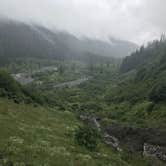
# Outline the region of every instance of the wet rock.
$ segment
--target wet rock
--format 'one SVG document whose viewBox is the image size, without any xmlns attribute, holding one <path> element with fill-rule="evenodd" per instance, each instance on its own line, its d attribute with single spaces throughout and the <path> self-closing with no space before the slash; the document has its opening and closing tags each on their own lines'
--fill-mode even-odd
<svg viewBox="0 0 166 166">
<path fill-rule="evenodd" d="M 161 160 L 166 161 L 166 147 L 164 147 L 157 145 L 153 145 L 148 143 L 144 143 L 143 150 L 143 155 L 146 156 L 156 158 Z"/>
<path fill-rule="evenodd" d="M 104 138 L 104 142 L 108 145 L 110 145 L 118 151 L 122 151 L 123 150 L 119 147 L 119 143 L 120 143 L 118 139 L 116 137 L 109 135 L 106 133 L 105 132 L 103 136 Z"/>
<path fill-rule="evenodd" d="M 129 151 L 134 152 L 143 152 L 144 144 L 145 142 L 149 144 L 156 145 L 158 145 L 162 147 L 166 147 L 166 133 L 165 129 L 163 132 L 161 129 L 143 128 L 137 128 L 129 126 L 126 126 L 118 124 L 113 124 L 109 126 L 104 130 L 109 134 L 117 138 L 119 141 L 121 145 L 125 145 L 125 147 L 127 147 Z"/>
<path fill-rule="evenodd" d="M 115 137 L 111 135 L 110 136 L 107 132 L 103 132 L 99 121 L 101 119 L 95 116 L 80 115 L 80 119 L 86 123 L 87 125 L 87 123 L 91 125 L 93 127 L 94 127 L 100 132 L 103 139 L 105 143 L 105 144 L 109 145 L 114 148 L 118 151 L 122 151 L 122 150 L 119 145 L 119 140 Z"/>
</svg>

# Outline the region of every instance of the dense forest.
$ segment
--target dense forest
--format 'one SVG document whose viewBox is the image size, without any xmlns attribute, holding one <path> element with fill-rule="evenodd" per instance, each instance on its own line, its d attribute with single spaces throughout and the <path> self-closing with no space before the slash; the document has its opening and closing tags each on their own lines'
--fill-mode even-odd
<svg viewBox="0 0 166 166">
<path fill-rule="evenodd" d="M 147 47 L 143 47 L 143 46 L 137 51 L 130 56 L 125 58 L 122 63 L 120 70 L 123 73 L 128 72 L 132 72 L 134 69 L 135 75 L 133 79 L 134 80 L 130 80 L 129 87 L 127 88 L 131 88 L 130 90 L 130 94 L 132 94 L 132 88 L 130 87 L 135 86 L 135 88 L 133 87 L 133 95 L 131 100 L 139 100 L 148 99 L 151 101 L 156 102 L 160 102 L 165 101 L 165 83 L 166 57 L 166 41 L 164 36 L 162 36 L 160 40 L 161 41 L 154 41 L 151 43 L 149 43 Z M 124 98 L 125 100 L 125 95 Z"/>
</svg>

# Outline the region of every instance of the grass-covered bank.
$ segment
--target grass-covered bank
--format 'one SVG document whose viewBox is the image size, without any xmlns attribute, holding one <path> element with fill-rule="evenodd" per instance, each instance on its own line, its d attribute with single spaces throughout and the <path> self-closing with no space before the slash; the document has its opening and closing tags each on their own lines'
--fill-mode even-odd
<svg viewBox="0 0 166 166">
<path fill-rule="evenodd" d="M 44 165 L 55 166 L 90 166 L 88 165 L 95 166 L 97 165 L 100 166 L 106 165 L 111 166 L 124 166 L 129 164 L 122 160 L 120 155 L 113 151 L 108 147 L 101 143 L 99 145 L 96 152 L 91 152 L 80 146 L 75 143 L 74 136 L 74 132 L 76 128 L 80 125 L 80 123 L 71 112 L 65 111 L 66 112 L 61 112 L 57 110 L 43 108 L 41 107 L 36 107 L 29 105 L 20 104 L 16 104 L 8 100 L 0 99 L 0 159 L 1 165 L 9 166 L 10 164 L 14 165 L 28 165 L 34 166 L 39 165 L 46 166 Z"/>
</svg>

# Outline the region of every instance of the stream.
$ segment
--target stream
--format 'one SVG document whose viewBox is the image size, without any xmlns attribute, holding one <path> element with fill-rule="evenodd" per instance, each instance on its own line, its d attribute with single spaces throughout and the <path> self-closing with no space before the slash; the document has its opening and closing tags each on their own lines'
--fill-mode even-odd
<svg viewBox="0 0 166 166">
<path fill-rule="evenodd" d="M 107 134 L 109 133 L 103 130 L 99 121 L 96 117 L 92 117 L 81 115 L 80 114 L 80 119 L 84 122 L 86 123 L 87 122 L 89 123 L 98 130 L 99 134 L 100 132 L 103 139 L 104 143 L 112 147 L 118 151 L 120 152 L 123 150 L 119 147 L 119 143 L 120 143 L 118 139 L 115 137 L 109 134 Z"/>
<path fill-rule="evenodd" d="M 100 123 L 100 119 L 94 116 L 92 116 L 80 115 L 80 119 L 85 123 L 90 125 L 98 130 L 100 133 L 105 144 L 106 144 L 120 152 L 123 151 L 120 146 L 121 142 L 129 147 L 134 147 L 133 141 L 137 141 L 135 142 L 137 146 L 140 142 L 138 141 L 139 139 L 139 133 L 130 128 L 126 128 L 122 129 L 123 131 L 120 131 L 117 125 L 117 132 L 124 132 L 125 129 L 127 132 L 120 140 L 114 135 L 114 131 L 112 131 L 116 128 L 110 128 L 110 130 L 107 130 L 103 129 Z M 145 141 L 141 144 L 140 145 L 141 149 L 139 149 L 139 152 L 142 152 L 142 155 L 145 156 L 153 158 L 158 160 L 158 159 L 166 162 L 166 147 L 164 146 L 151 143 L 147 140 L 143 140 Z M 137 151 L 136 149 L 134 150 L 133 148 L 133 153 Z M 154 134 L 149 137 L 154 137 Z M 124 140 L 129 140 L 126 142 L 124 142 Z M 139 130 L 138 128 L 137 130 Z M 147 141 L 149 142 L 146 142 Z"/>
</svg>

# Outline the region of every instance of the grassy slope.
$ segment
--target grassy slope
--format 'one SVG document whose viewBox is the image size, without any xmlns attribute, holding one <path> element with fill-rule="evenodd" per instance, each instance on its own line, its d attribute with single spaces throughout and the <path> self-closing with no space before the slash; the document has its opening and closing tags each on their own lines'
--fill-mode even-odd
<svg viewBox="0 0 166 166">
<path fill-rule="evenodd" d="M 8 100 L 0 99 L 0 132 L 1 130 L 0 139 L 0 162 L 5 161 L 12 161 L 16 166 L 16 162 L 19 165 L 35 165 L 72 166 L 90 166 L 101 165 L 118 166 L 129 165 L 122 161 L 120 157 L 117 153 L 110 150 L 109 148 L 102 144 L 100 144 L 98 148 L 98 152 L 92 153 L 81 147 L 75 144 L 73 137 L 75 128 L 79 125 L 79 123 L 73 114 L 69 112 L 62 112 L 54 110 L 41 108 L 40 107 L 36 108 L 30 105 L 16 104 Z"/>
</svg>

